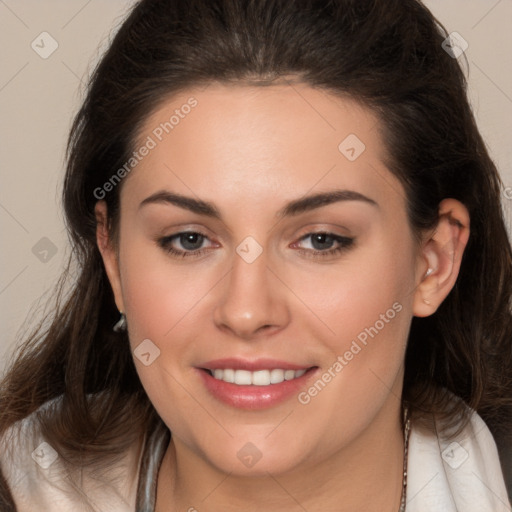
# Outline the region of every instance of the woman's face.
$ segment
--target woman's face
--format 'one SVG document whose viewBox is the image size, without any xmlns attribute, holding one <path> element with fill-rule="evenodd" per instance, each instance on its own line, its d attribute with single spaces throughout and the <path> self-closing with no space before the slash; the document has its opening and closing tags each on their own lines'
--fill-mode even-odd
<svg viewBox="0 0 512 512">
<path fill-rule="evenodd" d="M 223 471 L 238 474 L 275 474 L 315 464 L 346 448 L 378 425 L 398 424 L 405 347 L 413 311 L 414 292 L 426 268 L 407 221 L 404 187 L 384 165 L 385 155 L 376 117 L 352 100 L 340 98 L 305 85 L 245 86 L 212 84 L 204 90 L 191 89 L 168 100 L 148 118 L 138 136 L 137 153 L 122 186 L 119 237 L 119 284 L 113 284 L 118 306 L 126 313 L 130 340 L 138 373 L 148 396 L 172 432 L 175 444 Z"/>
</svg>

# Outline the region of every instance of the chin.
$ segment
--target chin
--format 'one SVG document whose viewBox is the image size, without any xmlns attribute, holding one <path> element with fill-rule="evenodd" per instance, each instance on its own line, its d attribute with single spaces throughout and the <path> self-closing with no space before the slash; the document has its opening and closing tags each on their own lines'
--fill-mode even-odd
<svg viewBox="0 0 512 512">
<path fill-rule="evenodd" d="M 272 441 L 261 436 L 257 439 L 253 436 L 239 436 L 232 438 L 227 442 L 217 444 L 218 449 L 213 450 L 211 445 L 202 451 L 202 456 L 208 463 L 224 473 L 228 473 L 234 476 L 246 476 L 255 477 L 284 474 L 293 471 L 305 463 L 304 454 L 304 447 L 308 443 L 302 443 L 296 435 L 290 434 L 286 436 L 281 436 Z M 296 441 L 290 443 L 286 439 Z"/>
</svg>

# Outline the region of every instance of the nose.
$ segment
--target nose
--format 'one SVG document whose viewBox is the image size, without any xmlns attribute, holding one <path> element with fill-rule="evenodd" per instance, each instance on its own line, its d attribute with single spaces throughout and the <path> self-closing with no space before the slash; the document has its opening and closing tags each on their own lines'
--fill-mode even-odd
<svg viewBox="0 0 512 512">
<path fill-rule="evenodd" d="M 246 340 L 252 340 L 275 333 L 284 328 L 289 322 L 290 316 L 286 301 L 286 288 L 269 268 L 265 250 L 255 261 L 249 263 L 235 253 L 233 260 L 233 266 L 220 289 L 221 297 L 214 311 L 214 321 L 218 329 L 229 332 L 239 338 Z"/>
</svg>

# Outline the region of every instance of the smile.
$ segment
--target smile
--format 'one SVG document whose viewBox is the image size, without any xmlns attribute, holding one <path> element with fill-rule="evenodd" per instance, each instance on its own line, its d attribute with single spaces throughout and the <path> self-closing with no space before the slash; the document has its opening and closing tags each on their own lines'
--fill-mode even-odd
<svg viewBox="0 0 512 512">
<path fill-rule="evenodd" d="M 272 408 L 295 397 L 319 371 L 319 366 L 309 366 L 271 359 L 250 360 L 237 358 L 227 358 L 202 363 L 195 368 L 206 390 L 212 398 L 225 404 L 238 409 L 257 410 Z"/>
<path fill-rule="evenodd" d="M 269 370 L 265 369 L 262 370 L 252 371 L 237 369 L 226 368 L 224 369 L 217 369 L 209 370 L 211 375 L 217 380 L 242 386 L 252 385 L 255 386 L 268 386 L 283 383 L 281 382 L 293 380 L 302 376 L 306 373 L 306 369 L 294 370 L 286 370 L 277 368 Z"/>
</svg>

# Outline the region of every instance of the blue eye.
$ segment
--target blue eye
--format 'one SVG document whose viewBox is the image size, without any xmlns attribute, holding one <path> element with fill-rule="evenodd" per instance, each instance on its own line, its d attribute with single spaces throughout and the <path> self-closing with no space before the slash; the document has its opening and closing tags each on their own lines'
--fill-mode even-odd
<svg viewBox="0 0 512 512">
<path fill-rule="evenodd" d="M 193 257 L 199 257 L 208 251 L 211 247 L 203 247 L 204 241 L 209 240 L 207 236 L 199 232 L 188 231 L 178 233 L 161 238 L 157 242 L 159 246 L 174 257 L 180 258 Z M 310 239 L 312 247 L 307 249 L 302 248 L 298 248 L 299 252 L 309 257 L 317 258 L 328 257 L 343 252 L 353 245 L 355 239 L 326 232 L 309 233 L 293 244 L 294 247 L 305 240 Z M 179 244 L 182 248 L 175 247 Z"/>
</svg>

